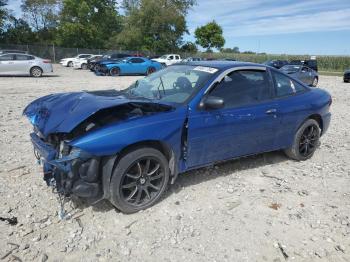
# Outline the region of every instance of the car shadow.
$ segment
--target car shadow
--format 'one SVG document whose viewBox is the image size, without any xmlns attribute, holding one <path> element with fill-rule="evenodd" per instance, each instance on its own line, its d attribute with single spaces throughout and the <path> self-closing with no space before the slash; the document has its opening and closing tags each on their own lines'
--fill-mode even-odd
<svg viewBox="0 0 350 262">
<path fill-rule="evenodd" d="M 161 201 L 169 197 L 173 194 L 177 194 L 184 188 L 199 184 L 222 177 L 228 176 L 241 171 L 262 167 L 291 160 L 284 155 L 282 151 L 276 151 L 230 160 L 206 167 L 193 170 L 180 174 L 173 185 L 169 185 L 168 189 L 161 199 Z M 80 209 L 83 209 L 92 207 L 92 210 L 98 212 L 107 212 L 113 209 L 118 213 L 121 213 L 107 200 L 102 200 L 93 204 L 86 202 L 83 200 L 74 201 L 75 206 Z"/>
</svg>

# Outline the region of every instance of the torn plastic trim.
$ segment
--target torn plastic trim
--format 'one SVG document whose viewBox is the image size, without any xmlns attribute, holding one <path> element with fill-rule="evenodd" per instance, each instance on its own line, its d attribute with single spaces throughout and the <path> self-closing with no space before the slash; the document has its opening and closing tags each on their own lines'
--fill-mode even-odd
<svg viewBox="0 0 350 262">
<path fill-rule="evenodd" d="M 59 159 L 50 160 L 47 162 L 51 165 L 56 167 L 60 170 L 64 172 L 70 172 L 72 169 L 71 162 L 76 159 L 79 159 L 84 161 L 89 159 L 93 157 L 94 156 L 78 148 L 73 148 L 70 154 Z"/>
</svg>

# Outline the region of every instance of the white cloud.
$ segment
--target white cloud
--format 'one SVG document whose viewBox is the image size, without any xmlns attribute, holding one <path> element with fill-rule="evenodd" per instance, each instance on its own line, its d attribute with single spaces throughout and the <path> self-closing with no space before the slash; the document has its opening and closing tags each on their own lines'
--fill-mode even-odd
<svg viewBox="0 0 350 262">
<path fill-rule="evenodd" d="M 307 1 L 296 1 L 288 2 L 272 0 L 253 0 L 249 1 L 237 0 L 227 0 L 205 1 L 198 1 L 198 5 L 189 13 L 188 20 L 190 31 L 192 34 L 195 27 L 202 25 L 214 19 L 223 26 L 225 38 L 244 36 L 269 35 L 292 33 L 308 32 L 331 31 L 350 29 L 350 0 L 340 1 L 329 0 Z"/>
</svg>

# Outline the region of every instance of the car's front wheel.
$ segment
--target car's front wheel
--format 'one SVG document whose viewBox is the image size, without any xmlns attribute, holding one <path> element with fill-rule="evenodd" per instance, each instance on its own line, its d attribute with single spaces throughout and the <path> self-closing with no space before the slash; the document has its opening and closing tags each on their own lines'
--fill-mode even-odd
<svg viewBox="0 0 350 262">
<path fill-rule="evenodd" d="M 120 69 L 117 67 L 113 67 L 115 68 L 111 68 L 109 72 L 111 76 L 119 76 L 120 74 Z"/>
<path fill-rule="evenodd" d="M 298 130 L 294 138 L 293 145 L 289 148 L 285 150 L 286 155 L 291 158 L 295 160 L 301 161 L 306 160 L 312 157 L 318 145 L 321 132 L 319 125 L 317 121 L 313 119 L 309 119 L 303 123 Z"/>
<path fill-rule="evenodd" d="M 124 213 L 133 213 L 147 208 L 153 205 L 159 200 L 166 189 L 169 179 L 169 168 L 167 159 L 161 152 L 153 148 L 139 148 L 124 155 L 119 161 L 113 172 L 110 186 L 111 198 L 110 200 L 112 204 Z"/>
<path fill-rule="evenodd" d="M 88 64 L 83 63 L 81 66 L 82 69 L 85 70 L 88 68 L 87 65 Z"/>
<path fill-rule="evenodd" d="M 69 61 L 67 65 L 67 67 L 73 67 L 73 62 L 71 61 Z"/>
<path fill-rule="evenodd" d="M 41 77 L 43 72 L 41 68 L 36 66 L 34 68 L 33 66 L 30 70 L 30 75 L 33 77 Z"/>
</svg>

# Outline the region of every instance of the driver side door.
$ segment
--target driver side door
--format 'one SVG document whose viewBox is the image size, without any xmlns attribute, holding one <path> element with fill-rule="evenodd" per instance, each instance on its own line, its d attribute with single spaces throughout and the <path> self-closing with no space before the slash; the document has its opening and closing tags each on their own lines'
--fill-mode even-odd
<svg viewBox="0 0 350 262">
<path fill-rule="evenodd" d="M 187 167 L 192 168 L 201 166 L 224 160 L 231 159 L 236 157 L 258 153 L 275 149 L 275 135 L 280 123 L 277 104 L 273 101 L 273 84 L 269 73 L 264 70 L 239 70 L 230 73 L 211 91 L 206 95 L 222 98 L 224 101 L 224 107 L 219 109 L 201 108 L 192 108 L 189 110 L 188 123 L 188 148 Z"/>
<path fill-rule="evenodd" d="M 144 59 L 140 58 L 132 58 L 128 60 L 127 68 L 125 73 L 134 74 L 143 74 L 145 73 L 147 69 L 146 68 L 146 63 Z"/>
</svg>

